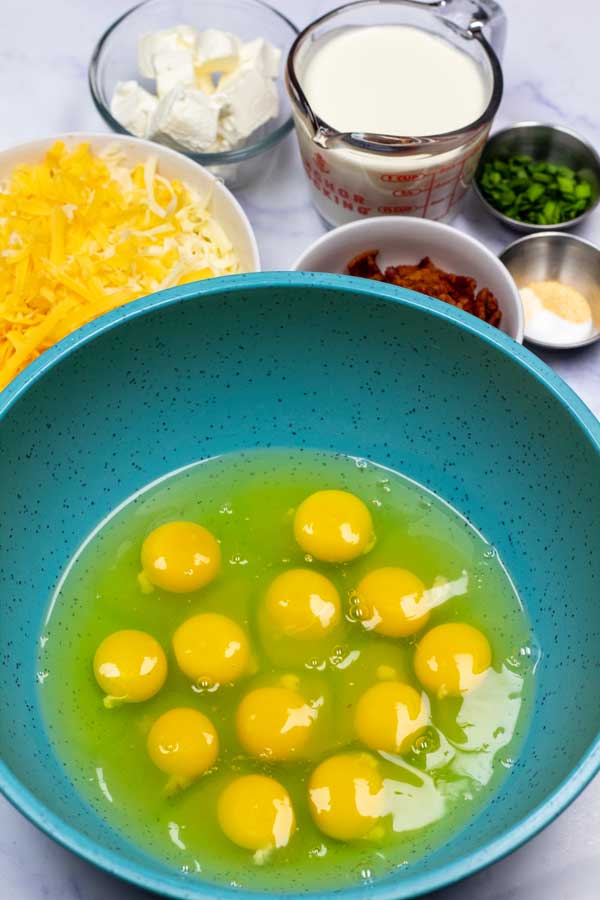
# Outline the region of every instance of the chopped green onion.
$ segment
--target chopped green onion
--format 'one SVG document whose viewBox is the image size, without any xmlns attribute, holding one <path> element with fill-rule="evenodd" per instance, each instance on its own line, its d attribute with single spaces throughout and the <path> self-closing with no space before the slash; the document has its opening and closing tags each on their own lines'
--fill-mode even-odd
<svg viewBox="0 0 600 900">
<path fill-rule="evenodd" d="M 494 207 L 507 216 L 521 221 L 544 225 L 558 224 L 577 217 L 589 207 L 594 199 L 592 186 L 582 174 L 566 166 L 533 160 L 530 156 L 518 155 L 512 157 L 485 162 L 478 178 L 478 184 L 483 195 Z"/>
</svg>

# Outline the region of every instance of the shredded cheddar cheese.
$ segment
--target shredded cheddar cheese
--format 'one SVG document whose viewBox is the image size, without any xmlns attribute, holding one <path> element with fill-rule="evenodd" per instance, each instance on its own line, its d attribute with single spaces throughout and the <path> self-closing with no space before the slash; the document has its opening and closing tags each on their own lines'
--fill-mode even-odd
<svg viewBox="0 0 600 900">
<path fill-rule="evenodd" d="M 5 184 L 0 185 L 0 391 L 22 369 L 47 348 L 78 327 L 113 308 L 160 289 L 238 271 L 238 262 L 230 240 L 209 212 L 210 196 L 202 198 L 178 180 L 168 180 L 158 173 L 156 159 L 151 157 L 143 164 L 128 166 L 116 145 L 95 156 L 86 143 L 70 150 L 57 141 L 39 164 L 18 166 Z"/>
</svg>

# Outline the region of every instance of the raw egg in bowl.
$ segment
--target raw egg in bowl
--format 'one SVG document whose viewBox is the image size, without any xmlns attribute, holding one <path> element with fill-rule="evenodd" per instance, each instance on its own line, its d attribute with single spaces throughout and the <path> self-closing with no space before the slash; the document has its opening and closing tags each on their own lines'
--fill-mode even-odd
<svg viewBox="0 0 600 900">
<path fill-rule="evenodd" d="M 35 361 L 0 396 L 0 631 L 5 658 L 0 695 L 1 789 L 24 814 L 75 853 L 136 884 L 170 897 L 252 896 L 272 894 L 272 877 L 285 875 L 288 897 L 353 898 L 362 887 L 362 860 L 388 853 L 387 835 L 407 827 L 404 846 L 415 850 L 407 865 L 372 868 L 368 892 L 376 900 L 417 896 L 466 876 L 520 845 L 564 809 L 596 772 L 600 758 L 595 670 L 600 639 L 597 557 L 600 528 L 600 425 L 567 387 L 528 351 L 470 316 L 402 290 L 321 273 L 267 273 L 185 285 L 130 304 L 82 328 Z M 86 787 L 63 754 L 62 723 L 49 713 L 48 697 L 61 695 L 66 718 L 85 727 L 90 705 L 127 769 L 154 788 L 135 793 L 104 772 L 115 815 L 102 806 L 101 782 Z M 484 764 L 467 770 L 465 761 L 484 752 L 486 722 L 476 720 L 481 701 L 519 682 L 528 683 L 528 707 L 515 755 L 500 739 L 497 780 L 488 781 Z M 434 811 L 453 798 L 438 789 L 451 754 L 456 786 L 483 799 L 474 816 L 449 821 L 438 843 Z M 194 847 L 199 796 L 218 831 L 221 851 L 183 869 L 180 844 Z M 517 599 L 526 639 L 501 645 L 493 620 L 502 594 Z M 53 687 L 78 659 L 82 621 L 94 636 L 80 678 Z M 152 819 L 187 825 L 161 841 L 139 837 Z M 104 533 L 108 549 L 91 580 L 83 564 Z M 286 453 L 275 487 L 269 481 L 268 453 Z M 427 821 L 412 819 L 414 795 L 426 798 Z M 402 805 L 389 766 L 404 768 Z M 515 725 L 509 705 L 493 739 Z M 102 635 L 91 613 L 102 603 Z M 63 623 L 60 643 L 53 636 L 54 621 Z M 565 691 L 572 698 L 565 726 Z M 123 828 L 124 815 L 141 826 Z M 327 872 L 319 888 L 313 873 Z"/>
</svg>

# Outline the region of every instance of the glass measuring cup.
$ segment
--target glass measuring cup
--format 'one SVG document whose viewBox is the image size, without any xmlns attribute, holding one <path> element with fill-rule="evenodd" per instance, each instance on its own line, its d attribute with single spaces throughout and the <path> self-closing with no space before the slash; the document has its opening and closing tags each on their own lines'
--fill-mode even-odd
<svg viewBox="0 0 600 900">
<path fill-rule="evenodd" d="M 287 61 L 286 84 L 290 98 L 303 165 L 310 184 L 313 201 L 319 213 L 332 226 L 366 216 L 389 215 L 410 215 L 446 222 L 455 215 L 470 185 L 484 144 L 502 95 L 503 79 L 498 54 L 502 52 L 507 20 L 498 4 L 489 0 L 360 0 L 326 13 L 302 31 L 292 46 Z M 319 117 L 312 108 L 303 89 L 303 76 L 311 59 L 324 42 L 346 29 L 384 25 L 402 25 L 422 29 L 443 39 L 470 56 L 476 63 L 486 88 L 488 104 L 477 120 L 455 131 L 421 136 L 376 134 L 359 131 L 341 133 Z"/>
</svg>

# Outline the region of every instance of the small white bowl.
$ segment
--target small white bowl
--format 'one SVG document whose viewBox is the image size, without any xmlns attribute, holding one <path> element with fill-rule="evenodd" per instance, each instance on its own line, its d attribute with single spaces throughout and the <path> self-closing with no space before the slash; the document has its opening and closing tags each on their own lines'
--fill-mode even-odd
<svg viewBox="0 0 600 900">
<path fill-rule="evenodd" d="M 496 296 L 502 315 L 500 330 L 521 344 L 523 340 L 524 317 L 521 299 L 516 285 L 508 271 L 496 256 L 480 242 L 448 225 L 418 218 L 384 216 L 355 221 L 332 230 L 316 241 L 297 259 L 292 268 L 299 271 L 312 271 L 347 274 L 347 265 L 354 256 L 366 250 L 379 250 L 378 263 L 382 270 L 391 265 L 415 264 L 428 255 L 440 269 L 475 278 L 478 290 L 486 286 Z"/>
<path fill-rule="evenodd" d="M 178 179 L 202 195 L 207 195 L 211 192 L 210 210 L 217 222 L 221 225 L 232 242 L 239 260 L 241 272 L 260 271 L 260 259 L 254 232 L 244 211 L 233 195 L 224 185 L 202 166 L 185 156 L 161 145 L 140 139 L 121 135 L 88 133 L 67 133 L 48 137 L 0 151 L 0 179 L 7 178 L 16 166 L 23 163 L 29 164 L 41 161 L 45 153 L 55 141 L 62 141 L 69 147 L 85 142 L 89 143 L 93 152 L 99 152 L 111 145 L 118 145 L 125 155 L 128 162 L 134 165 L 153 156 L 157 159 L 159 173 L 170 179 Z"/>
</svg>

